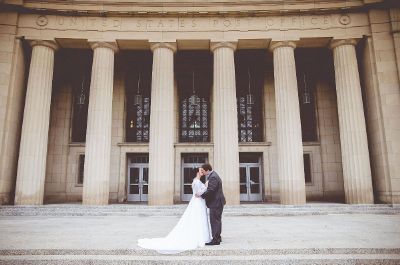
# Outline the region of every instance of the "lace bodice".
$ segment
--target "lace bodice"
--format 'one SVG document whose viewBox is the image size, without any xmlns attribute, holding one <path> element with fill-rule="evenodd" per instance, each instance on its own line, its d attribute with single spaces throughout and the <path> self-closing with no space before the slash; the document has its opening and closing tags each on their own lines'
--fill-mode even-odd
<svg viewBox="0 0 400 265">
<path fill-rule="evenodd" d="M 199 195 L 203 194 L 206 190 L 207 189 L 205 185 L 199 180 L 198 179 L 194 179 L 192 183 L 192 184 L 193 195 Z"/>
</svg>

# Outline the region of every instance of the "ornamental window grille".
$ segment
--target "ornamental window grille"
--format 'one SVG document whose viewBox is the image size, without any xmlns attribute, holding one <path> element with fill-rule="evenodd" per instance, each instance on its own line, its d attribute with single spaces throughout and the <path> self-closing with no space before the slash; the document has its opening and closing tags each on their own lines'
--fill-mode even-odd
<svg viewBox="0 0 400 265">
<path fill-rule="evenodd" d="M 183 52 L 180 52 L 177 57 L 177 76 L 179 96 L 179 142 L 210 142 L 210 128 L 209 124 L 210 120 L 210 94 L 212 78 L 212 64 L 211 55 L 207 52 L 196 52 L 187 51 Z"/>
<path fill-rule="evenodd" d="M 151 92 L 151 77 L 152 57 L 150 53 L 146 53 L 136 53 L 131 57 L 127 56 L 130 59 L 127 65 L 127 69 L 129 69 L 126 74 L 125 82 L 126 94 L 126 113 L 125 136 L 126 142 L 149 142 L 150 118 Z"/>
<path fill-rule="evenodd" d="M 263 74 L 262 69 L 265 69 L 264 64 L 265 53 L 256 50 L 252 51 L 248 50 L 237 51 L 235 58 L 236 80 L 237 111 L 238 117 L 238 132 L 239 142 L 263 142 L 263 124 L 262 119 L 263 107 L 262 103 L 263 95 Z"/>
</svg>

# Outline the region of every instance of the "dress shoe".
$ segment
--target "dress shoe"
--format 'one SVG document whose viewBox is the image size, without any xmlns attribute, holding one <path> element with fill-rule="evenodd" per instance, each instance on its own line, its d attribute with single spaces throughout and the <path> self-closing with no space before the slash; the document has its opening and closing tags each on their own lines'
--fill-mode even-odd
<svg viewBox="0 0 400 265">
<path fill-rule="evenodd" d="M 218 241 L 211 241 L 211 242 L 204 244 L 209 246 L 216 245 L 220 245 L 220 242 Z"/>
</svg>

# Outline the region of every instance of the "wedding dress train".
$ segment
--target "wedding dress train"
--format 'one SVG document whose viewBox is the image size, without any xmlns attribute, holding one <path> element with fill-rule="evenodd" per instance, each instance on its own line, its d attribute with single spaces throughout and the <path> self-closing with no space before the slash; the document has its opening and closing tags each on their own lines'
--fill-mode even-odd
<svg viewBox="0 0 400 265">
<path fill-rule="evenodd" d="M 192 184 L 193 196 L 179 221 L 166 237 L 163 238 L 139 239 L 137 245 L 143 248 L 156 250 L 158 252 L 164 254 L 173 254 L 188 250 L 192 250 L 203 246 L 211 240 L 207 213 L 205 201 L 204 199 L 195 197 L 195 194 L 201 195 L 206 189 L 205 185 L 199 179 L 194 179 Z"/>
</svg>

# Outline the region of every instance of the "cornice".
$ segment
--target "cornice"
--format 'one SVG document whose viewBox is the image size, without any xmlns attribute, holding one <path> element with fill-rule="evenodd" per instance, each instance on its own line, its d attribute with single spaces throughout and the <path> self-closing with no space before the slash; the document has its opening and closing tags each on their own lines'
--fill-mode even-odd
<svg viewBox="0 0 400 265">
<path fill-rule="evenodd" d="M 20 12 L 74 15 L 111 16 L 209 16 L 257 16 L 290 14 L 294 13 L 309 14 L 307 13 L 319 14 L 335 12 L 348 12 L 352 11 L 373 8 L 388 8 L 391 4 L 384 0 L 287 0 L 283 1 L 279 0 L 271 0 L 263 1 L 259 0 L 237 1 L 219 0 L 197 1 L 156 1 L 134 0 L 117 1 L 105 0 L 92 1 L 90 0 L 27 0 L 23 1 L 19 0 L 2 0 L 6 9 L 13 9 Z"/>
</svg>

